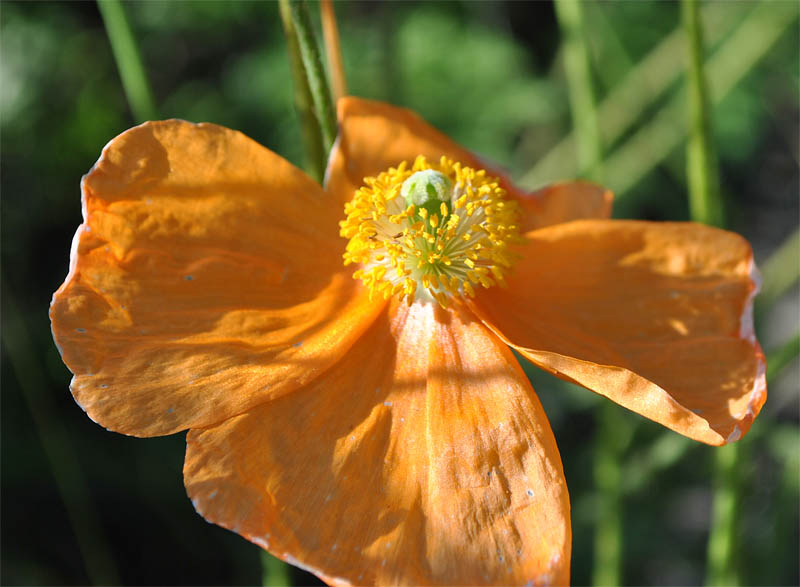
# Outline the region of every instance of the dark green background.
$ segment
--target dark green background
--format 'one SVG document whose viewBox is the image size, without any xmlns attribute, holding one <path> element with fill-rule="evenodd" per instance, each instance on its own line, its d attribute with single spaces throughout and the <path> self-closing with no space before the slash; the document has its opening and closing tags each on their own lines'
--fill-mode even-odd
<svg viewBox="0 0 800 587">
<path fill-rule="evenodd" d="M 0 584 L 256 584 L 262 580 L 258 549 L 238 536 L 206 523 L 194 512 L 182 486 L 183 434 L 157 439 L 135 439 L 107 432 L 86 417 L 68 393 L 69 374 L 52 343 L 47 315 L 50 296 L 66 276 L 70 241 L 81 219 L 79 181 L 111 138 L 134 124 L 96 6 L 92 3 L 4 2 L 0 6 L 0 114 L 2 221 L 2 494 Z M 520 178 L 568 132 L 571 125 L 556 22 L 550 3 L 497 2 L 336 4 L 351 93 L 411 107 L 458 141 Z M 294 162 L 303 159 L 277 5 L 259 2 L 151 2 L 126 4 L 162 116 L 219 123 L 240 130 Z M 794 22 L 713 111 L 728 225 L 752 241 L 758 262 L 762 263 L 798 226 L 798 29 L 795 9 Z M 633 584 L 699 583 L 704 575 L 713 448 L 692 443 L 619 408 L 635 432 L 624 459 L 625 582 Z M 754 584 L 798 584 L 798 493 L 800 488 L 797 361 L 771 386 L 769 399 L 747 442 L 741 535 L 744 578 Z M 595 497 L 592 488 L 592 456 L 597 396 L 530 370 L 533 382 L 546 408 L 561 451 L 573 505 L 573 580 L 577 585 L 590 581 Z M 635 64 L 681 24 L 677 3 L 611 2 L 584 6 L 598 98 L 606 96 Z M 641 179 L 619 194 L 618 217 L 688 219 L 683 142 Z M 767 352 L 790 337 L 799 325 L 796 287 L 757 324 Z M 680 79 L 637 115 L 636 124 L 610 147 L 621 146 L 638 131 L 648 129 L 661 108 L 678 93 Z M 756 3 L 734 2 L 711 6 L 736 26 Z M 708 48 L 713 51 L 731 35 L 727 31 Z M 558 177 L 531 178 L 530 188 Z M 298 572 L 293 581 L 304 584 L 313 578 Z M 674 120 L 675 129 L 687 126 L 683 113 Z M 680 45 L 673 58 L 683 63 L 686 57 Z M 574 156 L 561 167 L 575 172 Z M 644 149 L 639 164 L 652 156 Z M 769 10 L 786 8 L 775 1 Z"/>
</svg>

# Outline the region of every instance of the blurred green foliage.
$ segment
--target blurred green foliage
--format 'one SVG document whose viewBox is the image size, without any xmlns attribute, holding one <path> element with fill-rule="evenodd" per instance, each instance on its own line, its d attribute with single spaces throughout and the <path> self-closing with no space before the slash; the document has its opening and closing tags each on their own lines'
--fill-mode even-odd
<svg viewBox="0 0 800 587">
<path fill-rule="evenodd" d="M 193 511 L 182 487 L 183 437 L 135 440 L 108 432 L 87 419 L 68 393 L 69 375 L 52 343 L 46 311 L 50 296 L 66 275 L 71 237 L 80 220 L 79 181 L 111 138 L 134 124 L 97 7 L 93 3 L 5 2 L 0 11 L 0 130 L 2 209 L 3 342 L 1 456 L 0 584 L 75 584 L 121 582 L 128 584 L 258 584 L 262 574 L 258 549 L 232 533 L 206 523 Z M 528 173 L 572 129 L 557 28 L 551 4 L 507 2 L 391 3 L 349 2 L 336 5 L 351 93 L 408 106 L 461 143 L 533 186 L 556 178 Z M 277 4 L 253 2 L 149 2 L 125 3 L 161 116 L 215 122 L 240 130 L 299 165 L 302 155 Z M 798 57 L 800 50 L 796 4 L 775 2 L 761 7 L 763 11 L 787 11 L 788 24 L 714 109 L 714 126 L 730 228 L 749 238 L 762 264 L 798 226 Z M 625 582 L 633 584 L 699 583 L 703 579 L 708 528 L 711 451 L 620 409 L 634 431 L 623 461 Z M 798 584 L 800 473 L 798 419 L 798 365 L 796 359 L 771 383 L 769 400 L 749 435 L 742 531 L 744 579 L 750 584 Z M 573 582 L 583 584 L 590 580 L 595 503 L 592 478 L 592 441 L 598 397 L 528 368 L 559 443 L 573 505 Z M 599 102 L 612 95 L 641 60 L 661 45 L 680 25 L 678 5 L 659 2 L 591 2 L 585 6 L 587 34 Z M 655 219 L 688 218 L 682 141 L 660 158 L 645 150 L 634 154 L 651 169 L 621 194 L 618 215 Z M 760 314 L 759 338 L 767 352 L 793 337 L 799 324 L 797 286 Z M 611 153 L 648 128 L 671 99 L 679 104 L 681 75 L 650 97 L 648 84 L 635 86 L 645 99 L 633 122 L 607 147 Z M 706 4 L 709 54 L 724 46 L 757 5 L 745 2 Z M 678 42 L 666 56 L 685 69 L 685 47 Z M 558 163 L 562 169 L 576 169 L 575 153 L 568 150 Z M 291 577 L 297 585 L 314 579 L 293 569 Z M 622 95 L 615 109 L 625 110 L 635 97 Z M 677 113 L 675 129 L 686 125 L 685 111 Z M 748 47 L 728 46 L 733 60 Z"/>
</svg>

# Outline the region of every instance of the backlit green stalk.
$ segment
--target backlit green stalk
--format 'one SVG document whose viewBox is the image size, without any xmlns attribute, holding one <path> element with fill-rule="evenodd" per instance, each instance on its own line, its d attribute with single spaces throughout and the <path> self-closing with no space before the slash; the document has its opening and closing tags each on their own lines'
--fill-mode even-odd
<svg viewBox="0 0 800 587">
<path fill-rule="evenodd" d="M 706 584 L 712 586 L 733 586 L 743 584 L 741 558 L 738 554 L 739 515 L 743 502 L 743 463 L 748 462 L 753 448 L 753 440 L 764 435 L 764 427 L 752 430 L 741 442 L 714 449 L 715 465 L 714 492 L 712 508 L 712 519 L 713 523 L 709 539 Z M 768 385 L 800 354 L 800 332 L 781 346 L 768 354 L 767 361 L 768 366 L 766 377 Z"/>
<path fill-rule="evenodd" d="M 674 55 L 682 50 L 684 41 L 683 31 L 679 28 L 664 37 L 653 50 L 632 67 L 621 81 L 608 89 L 606 96 L 597 106 L 599 130 L 602 144 L 607 148 L 618 141 L 639 119 L 644 111 L 665 93 L 683 74 L 683 65 Z M 567 177 L 574 177 L 577 172 L 572 155 L 576 148 L 575 131 L 567 135 L 529 170 L 524 175 L 520 181 L 522 185 L 532 186 Z M 748 4 L 738 3 L 710 3 L 704 6 L 701 12 L 708 27 L 709 40 L 713 43 L 726 37 Z M 604 44 L 609 42 L 603 17 L 592 16 L 593 26 L 604 39 Z M 595 14 L 603 13 L 603 8 L 599 5 L 589 5 Z M 596 72 L 602 77 L 607 73 L 607 69 L 603 67 Z M 621 191 L 612 182 L 615 191 Z"/>
<path fill-rule="evenodd" d="M 744 20 L 707 61 L 705 70 L 708 76 L 712 104 L 718 105 L 767 53 L 786 32 L 795 28 L 798 15 L 797 4 L 792 2 L 766 2 L 755 4 Z M 687 126 L 674 124 L 684 115 L 686 107 L 685 95 L 678 94 L 642 127 L 604 159 L 604 171 L 607 184 L 614 187 L 617 202 L 625 198 L 629 190 L 678 147 L 687 135 Z"/>
<path fill-rule="evenodd" d="M 592 580 L 594 585 L 620 585 L 622 577 L 623 542 L 622 537 L 622 475 L 621 460 L 629 437 L 630 427 L 623 417 L 619 407 L 606 402 L 599 411 L 593 464 L 595 485 L 597 495 L 595 516 L 594 561 Z M 557 18 L 562 35 L 562 46 L 565 70 L 569 91 L 570 104 L 579 156 L 580 174 L 601 181 L 602 152 L 590 66 L 583 27 L 582 5 L 576 0 L 557 0 L 555 4 Z"/>
<path fill-rule="evenodd" d="M 719 187 L 716 156 L 711 135 L 711 121 L 707 86 L 703 66 L 703 35 L 700 20 L 698 0 L 682 0 L 682 19 L 687 38 L 689 53 L 688 82 L 689 113 L 690 121 L 687 148 L 687 169 L 689 189 L 689 199 L 691 216 L 696 221 L 715 226 L 723 226 L 724 216 Z"/>
<path fill-rule="evenodd" d="M 112 49 L 113 54 L 119 71 L 126 97 L 136 122 L 140 123 L 149 120 L 156 120 L 158 116 L 152 92 L 145 71 L 140 54 L 123 6 L 120 0 L 98 0 L 98 5 Z"/>
<path fill-rule="evenodd" d="M 688 79 L 689 114 L 689 138 L 687 146 L 687 170 L 691 218 L 696 221 L 718 226 L 724 224 L 719 193 L 719 177 L 716 160 L 712 149 L 710 111 L 703 65 L 703 47 L 697 0 L 682 0 L 682 15 L 689 56 Z M 736 443 L 714 450 L 714 489 L 711 526 L 707 557 L 707 585 L 734 585 L 740 584 L 737 560 L 737 540 L 741 497 L 740 484 L 740 447 Z"/>
<path fill-rule="evenodd" d="M 561 30 L 565 72 L 569 90 L 570 107 L 577 138 L 579 165 L 582 175 L 599 180 L 601 175 L 600 164 L 602 156 L 590 67 L 583 26 L 582 8 L 579 0 L 556 0 L 555 5 L 557 19 Z"/>
<path fill-rule="evenodd" d="M 714 450 L 714 460 L 713 499 L 711 517 L 711 526 L 708 544 L 706 584 L 712 586 L 735 586 L 740 584 L 738 560 L 737 556 L 738 544 L 739 512 L 741 505 L 740 476 L 742 447 L 735 443 Z"/>
<path fill-rule="evenodd" d="M 261 549 L 260 555 L 262 570 L 262 587 L 285 587 L 292 584 L 289 574 L 289 567 L 286 563 L 267 552 Z"/>
<path fill-rule="evenodd" d="M 622 459 L 631 438 L 633 430 L 626 418 L 622 408 L 610 402 L 604 402 L 599 411 L 593 463 L 593 471 L 596 494 L 594 548 L 594 557 L 591 584 L 602 587 L 621 585 L 623 568 L 623 542 L 622 538 L 623 518 L 622 497 L 623 489 Z"/>
<path fill-rule="evenodd" d="M 293 22 L 317 118 L 322 133 L 323 145 L 326 151 L 330 149 L 335 139 L 337 131 L 337 123 L 332 98 L 327 79 L 320 55 L 319 47 L 305 0 L 296 0 L 290 3 Z"/>
<path fill-rule="evenodd" d="M 302 132 L 305 155 L 305 168 L 319 182 L 323 180 L 327 159 L 327 153 L 323 141 L 322 132 L 314 110 L 314 106 L 308 79 L 292 17 L 292 11 L 289 0 L 280 0 L 279 5 L 281 18 L 286 40 L 293 81 L 294 102 Z"/>
</svg>

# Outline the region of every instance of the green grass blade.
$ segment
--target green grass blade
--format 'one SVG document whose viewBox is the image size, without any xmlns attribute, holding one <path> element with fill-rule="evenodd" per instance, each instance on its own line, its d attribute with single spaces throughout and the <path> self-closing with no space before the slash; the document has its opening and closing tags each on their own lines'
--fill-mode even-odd
<svg viewBox="0 0 800 587">
<path fill-rule="evenodd" d="M 265 550 L 261 550 L 260 557 L 262 568 L 262 587 L 286 587 L 292 584 L 289 572 L 289 566 L 281 560 L 273 556 Z"/>
<path fill-rule="evenodd" d="M 719 188 L 719 178 L 716 155 L 711 134 L 710 107 L 703 65 L 703 38 L 702 25 L 700 21 L 698 0 L 683 0 L 681 7 L 683 23 L 687 38 L 689 53 L 688 81 L 689 114 L 690 120 L 687 147 L 687 169 L 689 189 L 689 199 L 691 216 L 695 221 L 714 226 L 722 226 L 724 222 L 724 210 Z"/>
<path fill-rule="evenodd" d="M 337 133 L 337 122 L 331 94 L 327 79 L 320 55 L 318 41 L 312 24 L 307 5 L 304 0 L 296 0 L 290 3 L 293 22 L 316 114 L 321 130 L 324 148 L 327 152 L 333 144 Z"/>
<path fill-rule="evenodd" d="M 119 71 L 126 97 L 134 117 L 137 123 L 157 119 L 158 115 L 153 96 L 143 64 L 140 53 L 122 4 L 119 0 L 98 0 L 98 5 L 112 49 L 113 54 Z"/>
<path fill-rule="evenodd" d="M 720 103 L 737 83 L 762 59 L 785 32 L 795 27 L 798 14 L 798 7 L 793 2 L 762 2 L 755 6 L 735 31 L 706 62 L 705 67 L 708 77 L 711 103 L 715 105 Z M 650 123 L 639 130 L 605 159 L 604 166 L 606 184 L 614 190 L 619 200 L 648 173 L 671 153 L 687 136 L 687 128 L 674 122 L 683 118 L 686 99 L 685 94 L 678 94 L 654 116 Z"/>
<path fill-rule="evenodd" d="M 683 31 L 679 28 L 667 36 L 651 51 L 631 69 L 621 82 L 612 88 L 597 108 L 600 137 L 606 150 L 631 128 L 645 110 L 679 79 L 683 72 L 683 63 L 675 58 L 676 53 L 681 53 L 684 41 Z M 578 171 L 572 155 L 576 151 L 575 132 L 571 132 L 520 178 L 520 185 L 532 186 L 554 180 L 575 177 Z M 728 35 L 736 22 L 747 7 L 747 3 L 708 3 L 701 11 L 708 24 L 709 41 L 713 44 Z M 598 73 L 604 80 L 605 69 L 600 67 Z M 601 7 L 595 6 L 593 12 L 599 12 Z"/>
<path fill-rule="evenodd" d="M 294 24 L 289 0 L 280 0 L 279 4 L 280 14 L 285 35 L 293 82 L 294 103 L 300 124 L 304 147 L 306 171 L 319 182 L 322 182 L 327 162 L 327 155 L 319 122 L 315 114 L 313 100 Z"/>
<path fill-rule="evenodd" d="M 602 155 L 592 79 L 585 39 L 581 3 L 577 0 L 556 0 L 555 5 L 557 19 L 561 30 L 565 72 L 569 89 L 570 107 L 577 140 L 580 175 L 589 176 L 599 180 L 601 159 Z"/>
</svg>

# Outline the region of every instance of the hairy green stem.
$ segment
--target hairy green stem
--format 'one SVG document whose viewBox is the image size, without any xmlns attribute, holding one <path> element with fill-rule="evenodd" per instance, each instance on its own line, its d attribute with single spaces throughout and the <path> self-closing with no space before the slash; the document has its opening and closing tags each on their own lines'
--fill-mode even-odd
<svg viewBox="0 0 800 587">
<path fill-rule="evenodd" d="M 262 587 L 285 587 L 292 584 L 289 574 L 289 566 L 281 560 L 273 556 L 265 550 L 261 550 L 260 557 L 262 568 Z"/>
<path fill-rule="evenodd" d="M 592 580 L 594 585 L 617 585 L 621 583 L 623 564 L 622 458 L 631 429 L 627 421 L 623 418 L 619 407 L 609 403 L 601 407 L 598 414 L 594 461 L 594 478 L 597 495 L 596 505 L 594 544 L 594 562 Z M 602 175 L 602 153 L 591 71 L 583 26 L 582 4 L 577 0 L 557 0 L 555 4 L 557 18 L 561 32 L 565 71 L 568 85 L 571 111 L 578 150 L 581 174 L 599 181 Z"/>
<path fill-rule="evenodd" d="M 754 6 L 747 3 L 711 3 L 700 12 L 720 23 L 710 29 L 714 39 L 726 37 L 706 63 L 711 100 L 714 105 L 719 104 L 768 52 L 785 33 L 795 27 L 798 15 L 797 4 L 790 2 L 760 2 Z M 687 128 L 674 122 L 683 116 L 686 106 L 685 94 L 679 92 L 645 124 L 611 152 L 604 156 L 604 181 L 614 190 L 618 201 L 624 199 L 631 189 L 678 147 L 687 135 Z M 632 126 L 641 112 L 665 91 L 676 76 L 674 55 L 683 39 L 682 30 L 669 35 L 628 74 L 623 82 L 608 94 L 598 109 L 601 134 L 606 145 L 614 143 Z M 576 172 L 569 155 L 575 150 L 574 132 L 564 139 L 521 178 L 520 184 L 531 187 L 550 181 L 574 176 Z M 742 9 L 748 10 L 746 17 L 731 31 L 737 12 Z"/>
<path fill-rule="evenodd" d="M 679 27 L 660 41 L 656 47 L 630 69 L 621 81 L 608 89 L 608 93 L 598 105 L 598 125 L 602 142 L 606 150 L 620 139 L 633 125 L 647 108 L 664 94 L 683 74 L 682 62 L 674 58 L 682 49 L 684 38 L 683 32 Z M 575 176 L 577 172 L 572 155 L 576 149 L 575 132 L 570 132 L 529 170 L 523 176 L 519 182 L 523 185 L 539 185 L 544 182 Z M 727 36 L 747 6 L 746 3 L 710 4 L 704 6 L 701 12 L 706 18 L 710 41 L 715 42 Z M 591 21 L 600 33 L 605 33 L 603 17 L 597 17 L 596 13 L 602 13 L 602 5 L 589 4 L 584 8 L 593 10 Z M 607 34 L 600 34 L 604 43 L 611 43 Z M 606 76 L 607 71 L 605 67 L 596 72 L 601 76 Z"/>
<path fill-rule="evenodd" d="M 140 53 L 122 4 L 119 0 L 98 0 L 97 4 L 100 11 L 122 82 L 123 88 L 134 118 L 139 123 L 149 120 L 156 120 L 158 116 L 153 96 L 142 61 Z"/>
<path fill-rule="evenodd" d="M 577 138 L 579 165 L 582 174 L 599 181 L 601 173 L 600 166 L 602 155 L 591 72 L 583 27 L 582 4 L 577 0 L 556 0 L 555 5 L 557 19 L 561 30 L 565 72 L 569 89 L 570 107 Z"/>
<path fill-rule="evenodd" d="M 331 94 L 322 61 L 320 56 L 319 47 L 305 0 L 296 0 L 290 3 L 292 18 L 315 110 L 322 134 L 323 144 L 326 151 L 330 149 L 335 139 L 337 131 L 336 117 Z"/>
<path fill-rule="evenodd" d="M 623 511 L 622 504 L 623 484 L 622 461 L 632 434 L 632 428 L 624 416 L 623 409 L 610 402 L 604 402 L 599 410 L 593 464 L 594 483 L 597 494 L 595 515 L 594 554 L 592 577 L 592 584 L 598 586 L 622 585 L 623 561 Z"/>
<path fill-rule="evenodd" d="M 292 17 L 292 11 L 289 0 L 280 0 L 279 4 L 280 14 L 285 35 L 293 82 L 294 103 L 300 124 L 303 139 L 306 169 L 318 182 L 322 182 L 327 161 L 327 155 L 319 122 L 316 115 L 308 79 Z"/>
<path fill-rule="evenodd" d="M 696 221 L 715 226 L 722 226 L 724 222 L 723 202 L 720 194 L 716 155 L 711 134 L 710 110 L 707 85 L 703 67 L 704 61 L 703 55 L 704 51 L 702 27 L 700 20 L 698 0 L 682 0 L 683 26 L 686 32 L 689 52 L 688 83 L 689 111 L 690 122 L 687 146 L 687 170 L 689 189 L 689 199 L 691 216 Z"/>
<path fill-rule="evenodd" d="M 790 2 L 762 2 L 753 7 L 745 19 L 709 59 L 706 64 L 712 103 L 719 104 L 735 86 L 786 32 L 796 25 L 798 13 L 797 4 Z M 642 127 L 603 160 L 606 183 L 614 188 L 618 201 L 648 173 L 669 155 L 687 136 L 686 126 L 674 124 L 685 114 L 686 100 L 684 95 L 678 94 Z"/>
<path fill-rule="evenodd" d="M 719 195 L 719 174 L 712 146 L 710 111 L 703 60 L 702 24 L 700 20 L 697 0 L 682 0 L 682 12 L 683 26 L 686 32 L 689 57 L 688 75 L 689 119 L 689 139 L 687 145 L 687 180 L 689 191 L 690 212 L 693 220 L 708 224 L 721 226 L 724 222 Z M 737 554 L 737 542 L 741 496 L 741 447 L 736 443 L 714 450 L 713 501 L 707 555 L 707 585 L 736 585 L 740 584 Z"/>
<path fill-rule="evenodd" d="M 708 542 L 706 576 L 706 584 L 712 586 L 735 586 L 740 584 L 738 560 L 737 556 L 738 544 L 739 513 L 741 505 L 741 446 L 735 443 L 714 449 L 714 458 L 713 497 L 711 517 L 711 528 Z"/>
</svg>

